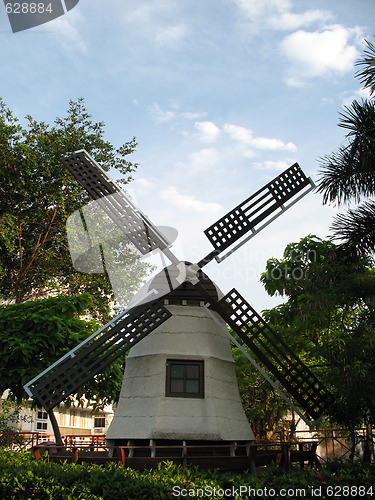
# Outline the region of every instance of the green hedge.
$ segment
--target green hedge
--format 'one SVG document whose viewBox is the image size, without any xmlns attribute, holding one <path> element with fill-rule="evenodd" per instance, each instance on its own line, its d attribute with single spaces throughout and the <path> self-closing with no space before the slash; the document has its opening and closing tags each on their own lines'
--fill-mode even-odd
<svg viewBox="0 0 375 500">
<path fill-rule="evenodd" d="M 283 475 L 274 468 L 269 468 L 256 477 L 246 472 L 239 474 L 222 472 L 218 470 L 212 472 L 202 471 L 196 468 L 184 469 L 169 462 L 165 463 L 156 470 L 139 472 L 128 468 L 118 467 L 113 462 L 103 466 L 84 464 L 80 465 L 69 463 L 58 464 L 42 460 L 36 461 L 32 453 L 26 452 L 11 452 L 3 450 L 0 457 L 0 498 L 5 499 L 85 499 L 158 500 L 174 497 L 187 498 L 326 498 L 345 498 L 375 498 L 375 490 L 371 490 L 375 482 L 375 468 L 362 469 L 361 464 L 332 464 L 319 471 L 308 468 L 301 470 L 297 467 L 289 475 Z"/>
</svg>

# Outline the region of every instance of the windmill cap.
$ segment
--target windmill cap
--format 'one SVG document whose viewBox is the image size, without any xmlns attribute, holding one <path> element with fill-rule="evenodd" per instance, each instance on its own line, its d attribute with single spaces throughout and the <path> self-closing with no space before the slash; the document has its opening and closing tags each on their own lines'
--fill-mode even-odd
<svg viewBox="0 0 375 500">
<path fill-rule="evenodd" d="M 202 270 L 198 271 L 200 284 L 202 285 L 207 295 L 203 294 L 200 289 L 192 284 L 191 281 L 185 280 L 181 283 L 181 264 L 183 264 L 188 268 L 195 265 L 186 261 L 181 261 L 178 265 L 172 264 L 163 269 L 158 273 L 147 283 L 144 286 L 133 299 L 131 304 L 136 302 L 141 305 L 159 298 L 167 299 L 169 304 L 177 304 L 200 305 L 200 303 L 209 301 L 209 298 L 216 301 L 223 297 L 223 293 Z M 156 292 L 150 294 L 151 290 Z"/>
</svg>

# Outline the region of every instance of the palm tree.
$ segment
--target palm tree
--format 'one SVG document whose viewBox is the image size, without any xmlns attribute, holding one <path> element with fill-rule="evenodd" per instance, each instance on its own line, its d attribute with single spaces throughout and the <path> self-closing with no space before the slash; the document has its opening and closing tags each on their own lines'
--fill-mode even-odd
<svg viewBox="0 0 375 500">
<path fill-rule="evenodd" d="M 370 90 L 371 98 L 360 102 L 354 100 L 350 106 L 344 108 L 344 112 L 340 114 L 339 126 L 347 130 L 346 138 L 348 143 L 330 155 L 324 157 L 321 161 L 320 177 L 318 183 L 318 191 L 323 194 L 323 203 L 334 202 L 338 205 L 347 204 L 354 202 L 356 206 L 335 217 L 331 227 L 334 239 L 339 240 L 339 245 L 351 254 L 360 255 L 372 255 L 375 251 L 375 100 L 373 96 L 375 92 L 375 46 L 366 40 L 367 48 L 364 53 L 364 57 L 355 64 L 364 68 L 356 74 L 364 86 Z"/>
</svg>

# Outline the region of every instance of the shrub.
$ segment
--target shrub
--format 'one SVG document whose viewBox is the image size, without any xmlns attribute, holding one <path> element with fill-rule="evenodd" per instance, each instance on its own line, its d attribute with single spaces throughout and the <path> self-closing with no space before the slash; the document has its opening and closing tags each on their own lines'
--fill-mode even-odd
<svg viewBox="0 0 375 500">
<path fill-rule="evenodd" d="M 161 500 L 180 496 L 188 498 L 194 493 L 194 498 L 254 498 L 267 497 L 265 491 L 274 490 L 276 499 L 281 489 L 294 491 L 304 489 L 305 493 L 304 498 L 312 498 L 312 488 L 321 492 L 320 498 L 332 497 L 333 488 L 339 488 L 343 496 L 350 497 L 343 488 L 357 488 L 357 496 L 364 498 L 372 498 L 375 494 L 371 488 L 375 481 L 375 472 L 374 467 L 363 469 L 360 465 L 349 463 L 334 463 L 320 470 L 308 468 L 303 469 L 295 468 L 291 474 L 283 475 L 275 468 L 268 468 L 257 477 L 245 471 L 239 474 L 219 471 L 204 471 L 194 467 L 185 469 L 170 462 L 166 462 L 155 470 L 139 471 L 118 466 L 112 462 L 102 466 L 97 465 L 64 463 L 59 464 L 42 460 L 36 461 L 31 452 L 20 452 L 2 451 L 0 461 L 0 498 L 5 499 L 44 499 L 49 500 L 72 499 L 96 500 L 118 498 L 132 500 Z M 246 492 L 242 491 L 240 496 L 240 486 L 246 487 Z M 366 489 L 360 491 L 368 496 L 359 493 L 359 486 Z"/>
</svg>

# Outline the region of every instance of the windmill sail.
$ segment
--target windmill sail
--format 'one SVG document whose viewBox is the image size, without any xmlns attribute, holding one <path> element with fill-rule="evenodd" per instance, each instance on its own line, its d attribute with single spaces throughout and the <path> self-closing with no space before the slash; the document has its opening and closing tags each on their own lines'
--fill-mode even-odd
<svg viewBox="0 0 375 500">
<path fill-rule="evenodd" d="M 219 301 L 211 303 L 212 309 L 216 310 L 232 329 L 251 350 L 268 370 L 279 382 L 295 400 L 300 407 L 311 417 L 315 420 L 319 419 L 331 402 L 331 396 L 323 385 L 311 371 L 278 336 L 272 329 L 235 289 L 233 289 Z"/>
<path fill-rule="evenodd" d="M 158 248 L 163 250 L 170 246 L 170 242 L 165 237 L 133 203 L 129 199 L 118 185 L 110 179 L 105 172 L 85 150 L 81 150 L 69 157 L 61 159 L 62 162 L 75 178 L 104 211 L 116 224 L 124 233 L 139 251 L 144 255 Z"/>
<path fill-rule="evenodd" d="M 308 179 L 297 163 L 290 167 L 208 228 L 204 232 L 214 248 L 214 251 L 200 261 L 199 265 L 202 266 L 209 262 L 214 256 L 220 262 L 276 218 L 312 189 L 314 185 L 311 179 Z M 219 258 L 218 255 L 229 248 L 246 235 L 250 230 L 252 235 L 244 240 L 225 255 Z M 284 204 L 300 193 L 300 197 L 287 205 Z"/>
<path fill-rule="evenodd" d="M 110 322 L 35 378 L 25 385 L 26 392 L 32 397 L 47 411 L 51 410 L 70 395 L 75 393 L 83 384 L 104 370 L 108 366 L 169 318 L 171 314 L 158 300 L 144 306 L 136 308 L 129 313 L 123 312 Z"/>
</svg>

